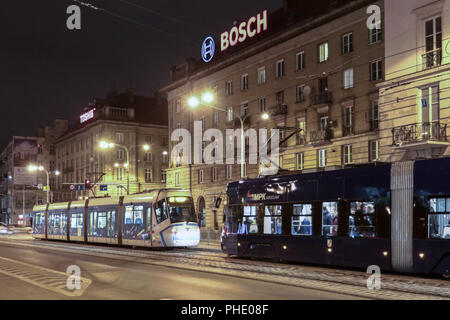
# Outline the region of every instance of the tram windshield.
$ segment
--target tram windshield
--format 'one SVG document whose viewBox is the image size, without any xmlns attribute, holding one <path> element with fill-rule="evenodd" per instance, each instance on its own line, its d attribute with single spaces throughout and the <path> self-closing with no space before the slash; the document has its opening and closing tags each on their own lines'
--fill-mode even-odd
<svg viewBox="0 0 450 320">
<path fill-rule="evenodd" d="M 168 209 L 170 217 L 172 223 L 183 222 L 197 222 L 197 217 L 195 213 L 193 201 L 191 197 L 182 197 L 176 196 L 178 197 L 171 197 L 167 198 L 168 205 Z"/>
</svg>

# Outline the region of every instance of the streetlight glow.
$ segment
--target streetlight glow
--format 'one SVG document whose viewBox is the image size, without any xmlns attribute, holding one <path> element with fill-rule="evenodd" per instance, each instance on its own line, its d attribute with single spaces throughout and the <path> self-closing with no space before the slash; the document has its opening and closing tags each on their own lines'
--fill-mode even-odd
<svg viewBox="0 0 450 320">
<path fill-rule="evenodd" d="M 145 151 L 149 151 L 150 150 L 150 146 L 146 144 L 146 145 L 143 146 L 143 150 Z"/>
<path fill-rule="evenodd" d="M 215 98 L 213 94 L 210 92 L 205 92 L 202 96 L 202 100 L 204 103 L 209 104 L 213 102 Z"/>
<path fill-rule="evenodd" d="M 194 96 L 188 99 L 188 106 L 192 108 L 195 108 L 199 106 L 200 102 L 198 98 Z"/>
<path fill-rule="evenodd" d="M 270 117 L 268 113 L 263 113 L 262 116 L 263 121 L 264 120 L 268 120 Z"/>
</svg>

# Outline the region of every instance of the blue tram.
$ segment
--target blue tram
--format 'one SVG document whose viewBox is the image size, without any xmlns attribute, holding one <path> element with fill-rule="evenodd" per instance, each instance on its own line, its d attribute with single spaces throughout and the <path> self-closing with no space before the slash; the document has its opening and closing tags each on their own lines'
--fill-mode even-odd
<svg viewBox="0 0 450 320">
<path fill-rule="evenodd" d="M 386 271 L 450 275 L 450 158 L 416 161 L 296 175 L 276 176 L 230 183 L 227 188 L 228 204 L 224 211 L 224 222 L 221 240 L 223 252 L 240 257 L 263 258 L 302 263 L 359 268 L 375 265 Z"/>
<path fill-rule="evenodd" d="M 99 198 L 37 206 L 33 210 L 33 237 L 37 239 L 46 239 L 72 241 L 90 243 L 102 243 L 116 245 L 125 245 L 147 247 L 196 247 L 200 241 L 200 233 L 194 208 L 193 200 L 189 192 L 175 189 L 162 189 L 140 194 L 111 198 Z"/>
</svg>

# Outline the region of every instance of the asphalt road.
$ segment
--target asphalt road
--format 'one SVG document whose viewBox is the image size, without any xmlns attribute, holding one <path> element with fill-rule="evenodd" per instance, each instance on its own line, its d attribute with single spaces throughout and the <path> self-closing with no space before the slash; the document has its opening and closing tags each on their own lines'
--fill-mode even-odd
<svg viewBox="0 0 450 320">
<path fill-rule="evenodd" d="M 97 299 L 172 300 L 301 300 L 356 299 L 356 297 L 343 294 L 337 294 L 324 291 L 307 289 L 261 281 L 239 278 L 183 269 L 150 265 L 116 259 L 53 251 L 43 248 L 24 248 L 12 246 L 0 246 L 0 299 L 84 299 L 93 300 Z M 72 265 L 80 266 L 81 277 L 89 280 L 81 296 L 72 296 L 65 294 L 61 288 L 65 286 L 65 282 L 61 282 L 61 275 Z"/>
</svg>

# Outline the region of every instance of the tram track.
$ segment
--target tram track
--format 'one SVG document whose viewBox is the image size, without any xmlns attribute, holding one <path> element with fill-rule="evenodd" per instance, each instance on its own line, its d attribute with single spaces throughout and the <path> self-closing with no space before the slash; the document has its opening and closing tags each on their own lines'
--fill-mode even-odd
<svg viewBox="0 0 450 320">
<path fill-rule="evenodd" d="M 62 243 L 38 241 L 22 241 L 14 242 L 0 241 L 1 244 L 16 245 L 35 248 L 71 252 L 90 255 L 101 255 L 111 259 L 124 260 L 140 263 L 162 265 L 168 267 L 194 270 L 215 273 L 237 277 L 243 277 L 262 281 L 280 283 L 308 288 L 349 294 L 372 299 L 450 299 L 450 283 L 444 280 L 424 279 L 398 275 L 382 275 L 382 290 L 375 291 L 367 289 L 367 281 L 368 275 L 362 272 L 322 268 L 309 266 L 287 265 L 271 262 L 230 258 L 221 253 L 200 251 L 189 249 L 181 251 L 177 249 L 170 251 L 149 251 L 145 249 L 136 249 L 77 244 L 62 242 Z"/>
</svg>

